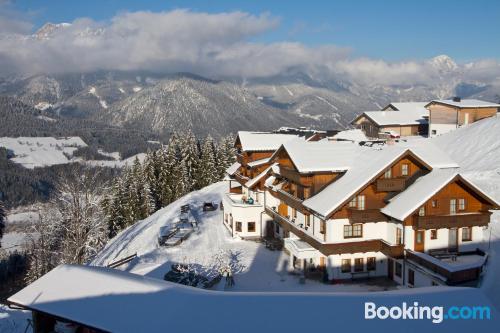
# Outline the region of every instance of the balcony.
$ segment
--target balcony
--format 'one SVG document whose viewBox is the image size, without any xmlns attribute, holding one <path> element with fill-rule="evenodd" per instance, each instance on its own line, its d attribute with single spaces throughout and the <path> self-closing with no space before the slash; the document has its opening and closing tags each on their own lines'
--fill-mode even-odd
<svg viewBox="0 0 500 333">
<path fill-rule="evenodd" d="M 378 179 L 376 185 L 378 193 L 379 192 L 390 192 L 401 191 L 405 189 L 406 183 L 406 179 L 404 178 L 385 178 L 383 179 Z"/>
<path fill-rule="evenodd" d="M 283 190 L 279 189 L 275 191 L 271 192 L 277 199 L 281 200 L 291 207 L 298 210 L 303 210 L 304 208 L 302 205 L 303 200 Z"/>
<path fill-rule="evenodd" d="M 250 180 L 250 178 L 246 176 L 242 175 L 239 171 L 234 174 L 234 178 L 241 184 L 243 185 Z"/>
<path fill-rule="evenodd" d="M 350 223 L 358 223 L 379 222 L 386 221 L 389 219 L 379 211 L 381 209 L 369 209 L 361 210 L 354 208 L 348 208 L 348 218 L 350 221 Z"/>
<path fill-rule="evenodd" d="M 280 172 L 281 176 L 297 184 L 301 184 L 303 186 L 310 186 L 312 181 L 311 177 L 301 177 L 299 173 L 292 169 L 281 166 L 280 168 Z"/>
<path fill-rule="evenodd" d="M 444 258 L 438 258 L 425 253 L 420 253 L 408 250 L 406 252 L 406 257 L 408 261 L 422 267 L 431 272 L 437 274 L 445 279 L 446 284 L 450 285 L 454 285 L 478 279 L 482 269 L 482 267 L 486 261 L 487 257 L 484 252 L 477 250 L 475 252 L 459 253 L 455 255 Z"/>
<path fill-rule="evenodd" d="M 258 207 L 262 207 L 262 204 L 259 203 L 254 201 L 253 203 L 250 203 L 242 198 L 245 197 L 241 194 L 226 193 L 227 202 L 232 206 L 235 207 L 240 207 L 249 208 Z"/>
<path fill-rule="evenodd" d="M 414 225 L 418 229 L 428 229 L 449 228 L 462 227 L 483 226 L 487 226 L 490 221 L 490 217 L 491 213 L 487 212 L 481 213 L 467 213 L 451 215 L 420 216 L 414 217 L 415 221 Z"/>
<path fill-rule="evenodd" d="M 265 209 L 267 214 L 275 219 L 286 231 L 290 231 L 303 241 L 307 243 L 319 251 L 325 256 L 336 254 L 367 252 L 381 252 L 393 258 L 399 258 L 403 257 L 403 245 L 392 245 L 380 239 L 357 241 L 325 244 L 326 234 L 324 234 L 325 238 L 320 240 L 306 232 L 306 231 L 285 217 L 281 216 L 276 210 L 266 207 Z"/>
</svg>

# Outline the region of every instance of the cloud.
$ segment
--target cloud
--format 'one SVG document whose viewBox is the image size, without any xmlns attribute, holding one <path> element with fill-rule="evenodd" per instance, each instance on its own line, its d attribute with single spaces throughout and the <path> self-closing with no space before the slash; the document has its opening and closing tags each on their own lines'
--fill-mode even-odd
<svg viewBox="0 0 500 333">
<path fill-rule="evenodd" d="M 310 47 L 300 43 L 290 42 L 256 43 L 255 39 L 278 27 L 281 20 L 268 14 L 254 15 L 242 12 L 212 14 L 182 10 L 163 12 L 127 12 L 119 14 L 107 21 L 101 22 L 86 18 L 77 19 L 70 24 L 46 26 L 35 34 L 29 33 L 30 23 L 18 15 L 6 15 L 5 6 L 0 6 L 0 29 L 6 33 L 0 35 L 0 74 L 20 74 L 82 72 L 101 70 L 146 70 L 172 72 L 190 72 L 217 78 L 231 76 L 250 78 L 268 77 L 282 73 L 292 68 L 328 77 L 347 79 L 367 84 L 380 84 L 397 85 L 426 83 L 441 76 L 449 62 L 446 58 L 440 57 L 439 62 L 425 61 L 406 61 L 393 63 L 369 58 L 351 58 L 349 49 L 332 45 Z M 500 69 L 498 62 L 490 60 L 464 67 L 464 74 L 478 80 L 494 81 L 499 79 Z M 2 21 L 2 15 L 11 18 Z"/>
</svg>

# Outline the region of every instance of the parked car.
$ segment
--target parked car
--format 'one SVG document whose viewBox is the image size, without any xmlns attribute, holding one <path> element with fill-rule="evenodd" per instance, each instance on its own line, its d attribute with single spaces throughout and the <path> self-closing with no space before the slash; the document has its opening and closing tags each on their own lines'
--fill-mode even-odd
<svg viewBox="0 0 500 333">
<path fill-rule="evenodd" d="M 203 210 L 204 212 L 209 211 L 215 211 L 217 209 L 217 205 L 212 202 L 204 202 L 203 206 Z"/>
</svg>

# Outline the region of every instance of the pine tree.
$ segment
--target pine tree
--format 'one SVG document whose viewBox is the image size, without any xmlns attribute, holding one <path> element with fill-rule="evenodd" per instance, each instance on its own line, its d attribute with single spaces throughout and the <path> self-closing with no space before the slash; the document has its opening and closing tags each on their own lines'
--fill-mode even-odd
<svg viewBox="0 0 500 333">
<path fill-rule="evenodd" d="M 189 133 L 185 135 L 180 137 L 179 147 L 180 149 L 181 158 L 186 169 L 188 182 L 186 183 L 187 188 L 187 192 L 189 192 L 200 188 L 198 183 L 199 177 L 199 168 L 200 157 L 199 146 L 197 141 L 193 133 L 189 131 Z"/>
<path fill-rule="evenodd" d="M 222 138 L 219 143 L 217 147 L 217 164 L 218 180 L 222 180 L 224 178 L 226 169 L 235 162 L 234 135 L 229 135 Z"/>
<path fill-rule="evenodd" d="M 205 140 L 202 147 L 201 152 L 201 159 L 200 166 L 198 183 L 201 188 L 210 185 L 218 180 L 218 172 L 216 162 L 216 157 L 214 141 L 210 135 Z"/>
<path fill-rule="evenodd" d="M 2 239 L 5 226 L 5 212 L 4 205 L 2 201 L 0 201 L 0 249 L 1 247 L 1 239 Z"/>
<path fill-rule="evenodd" d="M 160 161 L 162 150 L 148 152 L 145 159 L 143 163 L 143 171 L 144 181 L 149 188 L 150 194 L 153 201 L 153 211 L 155 211 L 162 207 L 161 196 L 160 172 Z"/>
</svg>

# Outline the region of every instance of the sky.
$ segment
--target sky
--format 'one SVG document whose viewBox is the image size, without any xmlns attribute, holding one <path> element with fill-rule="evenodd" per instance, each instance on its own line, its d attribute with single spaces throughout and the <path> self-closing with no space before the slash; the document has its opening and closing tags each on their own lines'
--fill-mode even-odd
<svg viewBox="0 0 500 333">
<path fill-rule="evenodd" d="M 0 75 L 30 75 L 44 73 L 89 72 L 99 70 L 144 70 L 160 72 L 188 72 L 213 78 L 235 77 L 245 79 L 270 77 L 298 71 L 320 79 L 340 78 L 368 84 L 409 85 L 419 84 L 443 78 L 443 71 L 459 71 L 467 80 L 500 84 L 500 1 L 447 1 L 360 0 L 344 1 L 240 1 L 201 1 L 197 0 L 171 1 L 92 0 L 80 1 L 47 0 L 43 1 L 13 0 L 0 0 Z M 42 34 L 36 32 L 47 22 L 68 24 Z"/>
<path fill-rule="evenodd" d="M 189 9 L 196 12 L 215 13 L 240 11 L 256 15 L 265 13 L 280 19 L 279 26 L 254 39 L 260 42 L 292 41 L 311 46 L 330 44 L 352 48 L 352 55 L 383 59 L 391 61 L 407 59 L 420 59 L 429 58 L 439 54 L 447 54 L 457 61 L 462 62 L 485 58 L 500 59 L 500 42 L 494 42 L 500 32 L 500 1 L 448 1 L 444 0 L 396 1 L 392 0 L 380 1 L 357 0 L 349 1 L 245 1 L 238 0 L 226 1 L 162 1 L 100 0 L 72 1 L 57 0 L 39 1 L 18 0 L 12 2 L 12 7 L 21 12 L 29 15 L 35 29 L 47 22 L 71 22 L 77 18 L 88 17 L 98 21 L 107 21 L 120 12 L 149 11 L 157 12 L 178 9 Z"/>
</svg>

